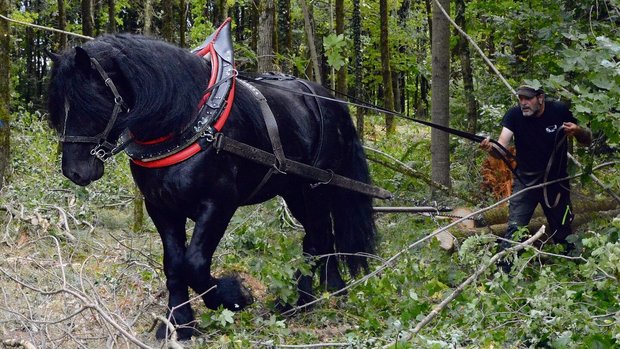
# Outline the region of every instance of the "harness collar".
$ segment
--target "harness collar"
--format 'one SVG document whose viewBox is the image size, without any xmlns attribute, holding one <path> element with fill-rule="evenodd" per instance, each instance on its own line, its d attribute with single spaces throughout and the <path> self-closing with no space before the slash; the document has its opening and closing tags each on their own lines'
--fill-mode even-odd
<svg viewBox="0 0 620 349">
<path fill-rule="evenodd" d="M 131 143 L 132 136 L 127 130 L 121 138 L 121 143 L 130 142 L 125 151 L 136 165 L 149 168 L 159 168 L 173 165 L 188 159 L 202 150 L 213 141 L 214 134 L 222 129 L 230 113 L 234 98 L 237 72 L 234 68 L 233 50 L 230 26 L 231 20 L 229 17 L 202 45 L 191 52 L 211 62 L 212 67 L 208 87 L 198 105 L 197 118 L 178 135 L 170 135 L 147 141 L 135 140 Z"/>
</svg>

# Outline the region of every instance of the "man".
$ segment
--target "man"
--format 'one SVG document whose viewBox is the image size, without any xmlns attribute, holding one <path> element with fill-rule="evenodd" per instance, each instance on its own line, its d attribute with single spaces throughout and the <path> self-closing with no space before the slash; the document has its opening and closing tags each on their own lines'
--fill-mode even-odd
<svg viewBox="0 0 620 349">
<path fill-rule="evenodd" d="M 566 137 L 573 137 L 583 145 L 590 145 L 592 138 L 590 130 L 580 126 L 566 105 L 556 101 L 545 100 L 545 95 L 542 89 L 522 84 L 517 91 L 519 105 L 510 109 L 504 116 L 501 124 L 503 128 L 497 142 L 506 148 L 514 135 L 517 166 L 513 180 L 512 194 L 516 193 L 527 187 L 567 177 L 567 146 Z M 566 241 L 566 237 L 571 234 L 570 224 L 574 216 L 572 212 L 568 180 L 527 191 L 511 199 L 509 205 L 508 227 L 504 237 L 510 241 L 514 232 L 528 225 L 537 205 L 541 204 L 548 222 L 547 232 L 551 233 L 554 242 L 564 245 L 566 254 L 570 248 Z M 495 157 L 499 155 L 488 138 L 481 142 L 480 147 Z M 511 246 L 510 242 L 502 241 L 500 248 L 507 248 Z"/>
</svg>

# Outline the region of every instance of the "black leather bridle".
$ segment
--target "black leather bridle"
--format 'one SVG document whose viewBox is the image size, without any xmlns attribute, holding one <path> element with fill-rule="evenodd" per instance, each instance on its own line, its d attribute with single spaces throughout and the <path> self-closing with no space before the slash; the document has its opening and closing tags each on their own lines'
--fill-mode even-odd
<svg viewBox="0 0 620 349">
<path fill-rule="evenodd" d="M 60 143 L 85 143 L 96 144 L 91 150 L 90 154 L 94 156 L 101 161 L 105 161 L 121 151 L 129 142 L 124 142 L 121 144 L 112 143 L 108 141 L 108 137 L 120 113 L 124 108 L 128 113 L 129 109 L 123 99 L 111 78 L 108 75 L 95 58 L 90 58 L 91 64 L 98 72 L 107 87 L 110 89 L 114 96 L 114 107 L 110 118 L 104 130 L 100 133 L 94 136 L 76 136 L 66 135 L 66 128 L 69 111 L 69 107 L 67 102 L 65 102 L 65 122 L 63 128 L 63 132 L 60 138 Z"/>
</svg>

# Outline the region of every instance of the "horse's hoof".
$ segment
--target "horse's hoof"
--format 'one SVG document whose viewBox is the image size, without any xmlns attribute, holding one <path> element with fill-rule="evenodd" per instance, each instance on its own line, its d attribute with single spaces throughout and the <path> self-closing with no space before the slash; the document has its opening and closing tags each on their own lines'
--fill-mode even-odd
<svg viewBox="0 0 620 349">
<path fill-rule="evenodd" d="M 251 293 L 242 283 L 239 277 L 235 276 L 227 276 L 219 279 L 215 279 L 216 288 L 213 290 L 203 295 L 203 300 L 208 308 L 212 309 L 216 309 L 220 306 L 232 311 L 239 311 L 253 303 L 254 299 Z"/>
<path fill-rule="evenodd" d="M 177 342 L 178 341 L 185 341 L 190 340 L 195 333 L 195 329 L 193 327 L 187 326 L 182 326 L 176 327 L 175 332 Z M 161 341 L 172 338 L 170 330 L 166 324 L 160 324 L 157 330 L 156 334 L 156 338 Z"/>
</svg>

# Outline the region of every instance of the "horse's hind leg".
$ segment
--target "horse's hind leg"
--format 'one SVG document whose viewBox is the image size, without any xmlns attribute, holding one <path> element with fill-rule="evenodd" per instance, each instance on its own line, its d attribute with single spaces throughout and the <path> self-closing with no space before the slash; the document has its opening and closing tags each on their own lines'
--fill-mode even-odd
<svg viewBox="0 0 620 349">
<path fill-rule="evenodd" d="M 334 291 L 343 288 L 345 284 L 338 269 L 338 259 L 335 253 L 334 238 L 332 226 L 332 221 L 328 204 L 323 196 L 320 188 L 314 189 L 308 188 L 297 194 L 283 196 L 292 214 L 304 226 L 305 234 L 303 241 L 303 248 L 304 254 L 312 258 L 319 257 L 316 261 L 314 270 L 318 269 L 320 274 L 320 282 L 328 291 Z M 305 275 L 298 274 L 299 304 L 301 305 L 314 300 L 314 294 L 312 288 L 312 275 Z"/>
</svg>

